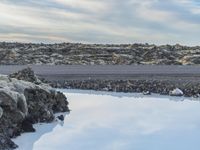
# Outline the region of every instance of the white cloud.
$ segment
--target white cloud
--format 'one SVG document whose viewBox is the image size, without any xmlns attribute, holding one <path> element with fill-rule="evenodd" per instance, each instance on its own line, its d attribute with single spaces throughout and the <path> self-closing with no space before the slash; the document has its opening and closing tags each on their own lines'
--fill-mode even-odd
<svg viewBox="0 0 200 150">
<path fill-rule="evenodd" d="M 51 0 L 53 1 L 63 5 L 78 9 L 81 9 L 86 11 L 99 13 L 100 12 L 104 12 L 108 10 L 108 5 L 106 4 L 109 4 L 103 1 L 93 0 Z"/>
<path fill-rule="evenodd" d="M 0 20 L 1 18 L 0 27 L 0 40 L 22 40 L 26 35 L 28 42 L 43 40 L 40 42 L 62 42 L 64 41 L 94 43 L 122 43 L 145 42 L 160 44 L 167 44 L 165 43 L 173 44 L 177 43 L 188 44 L 198 44 L 200 39 L 199 37 L 200 15 L 199 6 L 192 1 L 186 0 L 168 0 L 167 2 L 159 0 L 146 0 L 142 1 L 136 0 L 128 0 L 124 1 L 118 0 L 104 0 L 100 1 L 94 0 L 56 0 L 32 1 L 34 0 L 24 1 L 4 0 L 0 2 Z"/>
</svg>

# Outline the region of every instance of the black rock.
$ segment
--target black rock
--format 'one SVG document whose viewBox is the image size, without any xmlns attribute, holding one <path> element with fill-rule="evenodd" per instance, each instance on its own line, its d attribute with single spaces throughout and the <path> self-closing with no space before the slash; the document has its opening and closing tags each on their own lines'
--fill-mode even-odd
<svg viewBox="0 0 200 150">
<path fill-rule="evenodd" d="M 31 120 L 27 118 L 28 119 L 25 119 L 22 123 L 21 128 L 23 132 L 35 132 L 35 128 L 34 130 L 32 122 Z"/>
<path fill-rule="evenodd" d="M 64 115 L 61 115 L 57 117 L 59 120 L 64 121 Z"/>
<path fill-rule="evenodd" d="M 10 150 L 18 148 L 18 146 L 8 137 L 7 136 L 0 133 L 0 150 Z"/>
<path fill-rule="evenodd" d="M 19 80 L 22 80 L 30 82 L 37 84 L 40 84 L 41 82 L 37 77 L 34 72 L 29 66 L 28 68 L 26 68 L 15 73 L 9 75 L 10 78 L 15 78 Z"/>
</svg>

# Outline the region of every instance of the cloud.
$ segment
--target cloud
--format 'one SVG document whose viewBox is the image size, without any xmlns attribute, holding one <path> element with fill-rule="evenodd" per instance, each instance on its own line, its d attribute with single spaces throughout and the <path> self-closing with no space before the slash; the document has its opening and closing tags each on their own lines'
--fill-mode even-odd
<svg viewBox="0 0 200 150">
<path fill-rule="evenodd" d="M 10 41 L 16 40 L 17 41 L 54 43 L 55 42 L 74 42 L 97 43 L 122 43 L 147 42 L 159 44 L 167 44 L 165 43 L 173 44 L 177 43 L 195 45 L 199 43 L 200 25 L 200 6 L 197 0 L 170 0 L 166 1 L 156 0 L 143 0 L 142 2 L 138 0 L 128 0 L 124 1 L 118 0 L 50 0 L 37 1 L 33 0 L 23 0 L 19 1 L 11 0 L 2 0 L 0 3 L 0 39 Z"/>
<path fill-rule="evenodd" d="M 106 3 L 102 1 L 92 0 L 83 0 L 85 1 L 81 0 L 52 0 L 53 2 L 57 2 L 58 4 L 63 5 L 67 7 L 71 7 L 71 8 L 83 10 L 88 12 L 95 13 L 103 12 L 108 10 L 108 7 Z"/>
</svg>

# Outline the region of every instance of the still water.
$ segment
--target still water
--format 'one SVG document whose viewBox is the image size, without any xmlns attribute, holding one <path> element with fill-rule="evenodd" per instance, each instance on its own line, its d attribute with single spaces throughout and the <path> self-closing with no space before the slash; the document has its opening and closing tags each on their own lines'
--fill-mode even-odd
<svg viewBox="0 0 200 150">
<path fill-rule="evenodd" d="M 196 99 L 191 100 L 180 98 L 174 98 L 155 95 L 151 96 L 142 96 L 142 94 L 135 94 L 113 93 L 73 90 L 62 90 L 67 96 L 70 105 L 71 113 L 65 117 L 64 123 L 55 122 L 50 124 L 40 124 L 34 125 L 38 132 L 34 133 L 27 133 L 13 140 L 20 146 L 18 150 L 200 150 L 200 102 Z"/>
</svg>

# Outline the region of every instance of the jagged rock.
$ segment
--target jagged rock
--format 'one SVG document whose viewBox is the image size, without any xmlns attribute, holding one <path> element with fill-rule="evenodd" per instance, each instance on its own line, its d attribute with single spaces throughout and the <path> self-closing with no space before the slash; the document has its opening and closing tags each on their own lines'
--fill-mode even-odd
<svg viewBox="0 0 200 150">
<path fill-rule="evenodd" d="M 41 89 L 25 89 L 24 94 L 27 100 L 28 106 L 29 114 L 35 122 L 49 122 L 53 120 L 54 118 L 53 113 L 60 112 L 65 112 L 69 110 L 67 106 L 68 106 L 68 103 L 65 96 L 62 93 L 53 91 L 48 91 Z"/>
<path fill-rule="evenodd" d="M 13 142 L 12 141 L 10 138 L 4 135 L 3 136 L 0 132 L 0 150 L 7 150 L 16 149 L 18 146 Z"/>
<path fill-rule="evenodd" d="M 22 80 L 38 84 L 41 83 L 41 82 L 36 75 L 35 75 L 33 70 L 29 67 L 27 68 L 26 68 L 15 73 L 9 75 L 10 78 L 15 78 L 19 80 Z"/>
<path fill-rule="evenodd" d="M 15 137 L 19 135 L 23 132 L 31 132 L 35 131 L 32 125 L 33 123 L 42 122 L 51 122 L 54 118 L 54 112 L 65 112 L 69 111 L 68 107 L 68 103 L 66 97 L 60 92 L 55 91 L 54 89 L 47 84 L 42 83 L 38 84 L 38 80 L 34 74 L 31 69 L 28 68 L 18 72 L 18 73 L 8 76 L 0 75 L 0 150 L 9 150 L 17 147 L 9 138 Z"/>
</svg>

